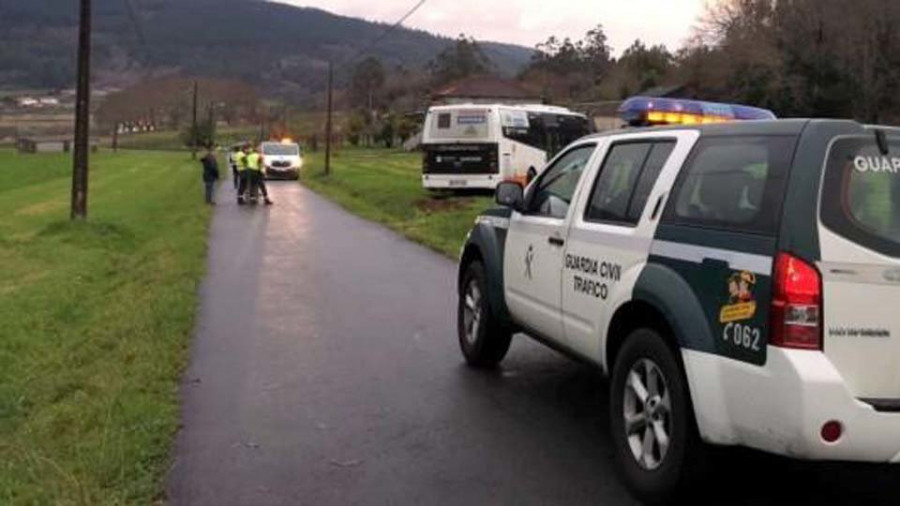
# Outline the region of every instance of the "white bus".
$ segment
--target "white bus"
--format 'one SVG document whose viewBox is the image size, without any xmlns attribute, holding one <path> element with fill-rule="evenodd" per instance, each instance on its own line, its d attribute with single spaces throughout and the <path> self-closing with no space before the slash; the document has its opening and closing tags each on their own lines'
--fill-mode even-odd
<svg viewBox="0 0 900 506">
<path fill-rule="evenodd" d="M 422 147 L 424 151 L 422 183 L 426 189 L 493 189 L 503 180 L 518 180 L 524 183 L 535 177 L 548 160 L 565 146 L 591 132 L 590 122 L 586 116 L 561 107 L 538 105 L 467 105 L 433 106 L 427 113 L 423 130 Z"/>
</svg>

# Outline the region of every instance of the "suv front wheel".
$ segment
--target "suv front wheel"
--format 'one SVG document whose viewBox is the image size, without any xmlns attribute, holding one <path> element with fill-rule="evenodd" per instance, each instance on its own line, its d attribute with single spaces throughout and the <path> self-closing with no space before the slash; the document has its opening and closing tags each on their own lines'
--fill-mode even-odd
<svg viewBox="0 0 900 506">
<path fill-rule="evenodd" d="M 612 374 L 610 401 L 610 424 L 614 449 L 626 483 L 636 497 L 650 504 L 668 503 L 685 490 L 688 473 L 701 444 L 694 428 L 686 379 L 675 355 L 657 331 L 650 329 L 638 329 L 628 336 L 616 358 Z"/>
<path fill-rule="evenodd" d="M 458 307 L 458 336 L 461 349 L 468 364 L 475 367 L 486 368 L 496 366 L 505 356 L 511 344 L 511 333 L 499 325 L 492 313 L 486 287 L 486 278 L 483 265 L 476 260 L 467 266 L 460 289 Z"/>
</svg>

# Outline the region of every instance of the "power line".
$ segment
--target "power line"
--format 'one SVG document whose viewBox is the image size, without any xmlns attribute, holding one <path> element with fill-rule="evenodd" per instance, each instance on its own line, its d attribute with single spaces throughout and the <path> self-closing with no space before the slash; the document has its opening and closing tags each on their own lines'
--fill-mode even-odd
<svg viewBox="0 0 900 506">
<path fill-rule="evenodd" d="M 427 0 L 421 0 L 407 12 L 396 22 L 385 30 L 382 34 L 377 37 L 366 46 L 360 49 L 355 53 L 338 64 L 338 68 L 350 63 L 373 48 L 398 28 L 409 18 L 421 8 L 425 4 Z"/>
<path fill-rule="evenodd" d="M 127 14 L 134 29 L 139 42 L 142 45 L 146 45 L 146 40 L 144 36 L 144 32 L 142 27 L 136 10 L 131 0 L 123 0 Z"/>
<path fill-rule="evenodd" d="M 330 176 L 331 170 L 331 152 L 332 130 L 332 107 L 333 77 L 334 67 L 331 61 L 329 61 L 328 76 L 327 103 L 326 133 L 325 135 L 326 147 L 325 174 Z M 353 62 L 354 60 L 374 47 L 383 40 L 401 25 L 425 4 L 427 0 L 419 0 L 416 4 L 397 21 L 367 45 L 360 49 L 350 57 L 342 61 L 339 65 L 339 67 Z"/>
</svg>

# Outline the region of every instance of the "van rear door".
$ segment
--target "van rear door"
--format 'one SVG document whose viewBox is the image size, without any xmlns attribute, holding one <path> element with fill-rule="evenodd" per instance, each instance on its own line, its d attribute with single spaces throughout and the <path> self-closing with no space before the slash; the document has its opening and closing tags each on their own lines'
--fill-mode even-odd
<svg viewBox="0 0 900 506">
<path fill-rule="evenodd" d="M 834 140 L 828 153 L 820 199 L 820 235 L 824 336 L 823 349 L 856 397 L 869 400 L 873 405 L 897 409 L 900 398 L 900 133 L 888 134 L 879 141 L 874 133 L 839 137 Z"/>
</svg>

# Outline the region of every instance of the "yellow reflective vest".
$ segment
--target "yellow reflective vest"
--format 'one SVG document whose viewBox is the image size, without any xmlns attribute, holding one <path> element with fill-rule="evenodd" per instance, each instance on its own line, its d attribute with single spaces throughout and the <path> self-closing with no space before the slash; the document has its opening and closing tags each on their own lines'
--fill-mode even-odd
<svg viewBox="0 0 900 506">
<path fill-rule="evenodd" d="M 240 151 L 233 155 L 233 159 L 239 172 L 246 170 L 247 166 L 247 156 L 244 152 Z"/>
<path fill-rule="evenodd" d="M 261 155 L 255 152 L 252 152 L 246 156 L 246 166 L 248 170 L 260 171 L 261 167 Z"/>
</svg>

